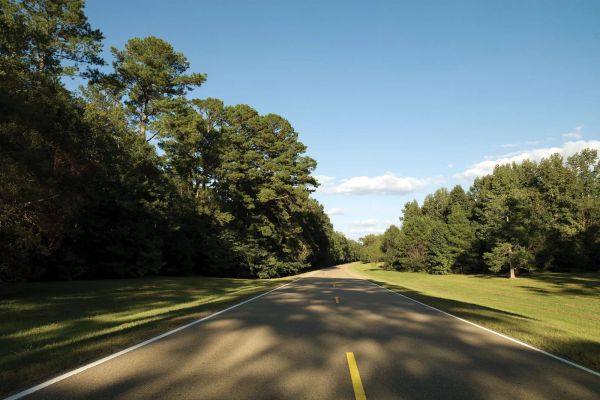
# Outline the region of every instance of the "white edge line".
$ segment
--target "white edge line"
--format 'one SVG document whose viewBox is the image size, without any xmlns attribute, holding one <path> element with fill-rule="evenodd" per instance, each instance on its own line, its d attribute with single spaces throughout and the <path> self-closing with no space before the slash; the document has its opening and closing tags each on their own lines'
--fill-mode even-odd
<svg viewBox="0 0 600 400">
<path fill-rule="evenodd" d="M 596 376 L 600 377 L 600 373 L 591 369 L 585 367 L 579 364 L 575 363 L 556 355 L 535 347 L 511 337 L 495 331 L 462 318 L 429 305 L 421 302 L 405 295 L 378 284 L 367 278 L 366 280 L 379 287 L 400 296 L 426 307 L 434 310 L 451 317 L 471 325 L 488 332 L 503 338 L 532 350 L 543 354 L 557 360 L 582 370 Z"/>
<path fill-rule="evenodd" d="M 303 278 L 299 278 L 246 300 L 214 313 L 169 331 L 147 340 L 105 357 L 94 362 L 90 363 L 32 387 L 5 398 L 4 400 L 17 400 L 77 374 L 87 370 L 125 354 L 157 341 L 163 338 L 178 332 L 231 310 L 252 301 L 267 295 L 275 291 L 291 284 Z"/>
</svg>

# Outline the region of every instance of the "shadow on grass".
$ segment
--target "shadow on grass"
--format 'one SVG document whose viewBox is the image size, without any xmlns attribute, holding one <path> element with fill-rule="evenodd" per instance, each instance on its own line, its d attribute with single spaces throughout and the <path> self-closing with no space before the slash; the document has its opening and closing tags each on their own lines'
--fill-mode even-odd
<svg viewBox="0 0 600 400">
<path fill-rule="evenodd" d="M 531 336 L 535 334 L 535 330 L 530 328 L 530 324 L 535 324 L 539 320 L 516 313 L 466 302 L 428 295 L 418 291 L 375 279 L 369 277 L 370 281 L 413 299 L 434 307 L 472 322 L 497 329 L 509 334 L 518 333 Z M 600 370 L 600 342 L 566 338 L 566 333 L 558 337 L 550 334 L 543 341 L 544 350 L 560 355 L 565 358 L 584 365 L 596 370 Z M 541 288 L 530 287 L 529 289 L 536 291 Z M 542 288 L 541 294 L 547 294 Z M 555 296 L 557 292 L 552 292 Z"/>
<path fill-rule="evenodd" d="M 387 282 L 369 278 L 368 280 L 382 286 L 431 306 L 441 309 L 452 314 L 466 318 L 477 318 L 478 320 L 499 321 L 506 321 L 508 316 L 517 326 L 521 321 L 536 320 L 520 314 L 471 303 L 427 295 L 419 291 L 412 289 L 408 289 L 402 286 L 393 284 Z"/>
<path fill-rule="evenodd" d="M 541 273 L 531 273 L 517 277 L 515 282 L 518 283 L 518 286 L 540 295 L 559 295 L 563 294 L 597 298 L 600 297 L 600 273 L 557 273 L 543 272 Z M 501 275 L 487 274 L 475 274 L 470 276 L 485 279 L 507 279 L 509 278 Z M 385 271 L 381 267 L 368 267 L 365 272 L 378 272 Z M 540 287 L 524 284 L 530 280 L 539 284 L 545 285 L 547 287 Z"/>
<path fill-rule="evenodd" d="M 543 273 L 541 274 L 531 274 L 528 278 L 538 282 L 550 285 L 553 290 L 545 293 L 546 294 L 554 294 L 558 293 L 571 295 L 599 297 L 600 295 L 600 273 L 586 273 L 570 274 L 566 273 L 562 274 L 556 273 Z"/>
<path fill-rule="evenodd" d="M 68 286 L 61 282 L 1 285 L 0 306 L 0 371 L 0 393 L 4 393 L 43 378 L 47 378 L 73 366 L 101 357 L 239 302 L 284 283 L 276 281 L 249 281 L 215 278 L 191 278 L 193 282 L 154 278 L 150 282 L 104 281 L 87 281 L 73 282 Z"/>
</svg>

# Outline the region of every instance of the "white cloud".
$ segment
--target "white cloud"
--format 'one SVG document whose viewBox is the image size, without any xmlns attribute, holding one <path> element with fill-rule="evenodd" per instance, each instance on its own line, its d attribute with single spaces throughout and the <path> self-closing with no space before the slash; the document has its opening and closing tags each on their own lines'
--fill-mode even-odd
<svg viewBox="0 0 600 400">
<path fill-rule="evenodd" d="M 385 232 L 386 228 L 381 227 L 371 227 L 367 228 L 356 228 L 347 230 L 346 232 L 350 238 L 356 240 L 366 235 L 373 234 L 382 234 Z"/>
<path fill-rule="evenodd" d="M 325 211 L 329 216 L 344 215 L 345 211 L 344 209 L 340 208 L 333 208 L 329 209 L 326 209 Z"/>
<path fill-rule="evenodd" d="M 374 227 L 380 224 L 380 222 L 376 219 L 368 219 L 364 220 L 351 223 L 352 226 L 368 228 L 369 227 Z"/>
<path fill-rule="evenodd" d="M 315 178 L 321 186 L 325 186 L 329 185 L 334 182 L 336 178 L 334 177 L 323 175 L 314 175 Z"/>
<path fill-rule="evenodd" d="M 351 222 L 348 229 L 345 230 L 345 233 L 351 238 L 356 240 L 366 235 L 371 234 L 382 234 L 388 229 L 390 225 L 394 224 L 394 221 L 380 220 L 371 218 L 363 220 Z"/>
<path fill-rule="evenodd" d="M 387 194 L 404 195 L 413 192 L 426 186 L 432 182 L 431 178 L 422 179 L 410 177 L 400 177 L 388 172 L 380 176 L 371 177 L 365 176 L 358 176 L 339 181 L 331 177 L 316 177 L 322 184 L 318 191 L 322 193 L 349 194 Z"/>
<path fill-rule="evenodd" d="M 574 130 L 563 134 L 562 136 L 566 139 L 580 139 L 582 138 L 582 134 L 581 131 L 583 127 L 581 126 L 579 126 L 574 129 Z"/>
<path fill-rule="evenodd" d="M 530 141 L 525 141 L 524 144 L 527 145 L 537 145 L 543 142 L 540 140 L 532 140 Z M 548 141 L 548 139 L 544 140 L 547 141 Z"/>
<path fill-rule="evenodd" d="M 500 147 L 505 148 L 514 148 L 526 146 L 532 146 L 540 144 L 544 142 L 548 142 L 552 140 L 552 138 L 546 138 L 542 140 L 531 140 L 522 142 L 501 144 Z"/>
<path fill-rule="evenodd" d="M 507 154 L 490 159 L 488 159 L 472 165 L 467 169 L 461 173 L 454 175 L 456 178 L 465 179 L 472 179 L 476 177 L 483 176 L 492 173 L 496 165 L 500 165 L 521 162 L 525 160 L 539 161 L 550 156 L 555 153 L 559 153 L 562 157 L 568 157 L 584 149 L 589 148 L 600 150 L 600 141 L 596 140 L 585 141 L 584 140 L 566 142 L 560 147 L 553 147 L 534 149 Z"/>
</svg>

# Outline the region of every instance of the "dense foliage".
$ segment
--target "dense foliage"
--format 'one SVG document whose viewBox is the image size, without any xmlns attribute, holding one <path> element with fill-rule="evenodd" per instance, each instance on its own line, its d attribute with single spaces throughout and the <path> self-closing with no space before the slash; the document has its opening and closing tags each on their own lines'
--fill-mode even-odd
<svg viewBox="0 0 600 400">
<path fill-rule="evenodd" d="M 415 201 L 407 203 L 404 208 L 401 228 L 392 225 L 380 238 L 370 237 L 363 247 L 362 258 L 374 252 L 369 244 L 379 240 L 387 268 L 412 271 L 425 271 L 435 274 L 509 271 L 512 277 L 516 271 L 540 270 L 561 271 L 596 271 L 600 269 L 600 161 L 596 150 L 587 149 L 566 159 L 557 154 L 538 162 L 524 161 L 523 163 L 497 166 L 492 174 L 477 179 L 467 193 L 459 185 L 450 190 L 440 189 L 425 198 L 422 207 Z"/>
<path fill-rule="evenodd" d="M 132 38 L 122 50 L 113 48 L 112 72 L 102 74 L 96 69 L 106 63 L 100 58 L 102 33 L 91 28 L 84 13 L 82 0 L 0 0 L 0 280 L 60 279 L 200 273 L 223 275 L 267 277 L 293 273 L 310 266 L 325 266 L 355 259 L 355 246 L 340 233 L 335 232 L 322 206 L 309 196 L 318 184 L 311 175 L 317 163 L 304 154 L 306 149 L 288 121 L 277 115 L 262 115 L 247 105 L 227 106 L 217 99 L 188 99 L 187 93 L 207 80 L 204 74 L 186 72 L 190 68 L 186 57 L 158 37 Z M 87 82 L 77 95 L 67 90 L 60 79 L 75 74 Z"/>
</svg>

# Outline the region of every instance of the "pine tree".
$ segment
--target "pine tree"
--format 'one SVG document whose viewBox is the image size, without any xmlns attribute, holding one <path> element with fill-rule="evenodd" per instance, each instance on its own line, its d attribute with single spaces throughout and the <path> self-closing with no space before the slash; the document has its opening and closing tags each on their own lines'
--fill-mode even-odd
<svg viewBox="0 0 600 400">
<path fill-rule="evenodd" d="M 156 131 L 147 137 L 147 131 L 152 122 L 164 111 L 168 108 L 172 101 L 184 95 L 193 88 L 201 85 L 206 79 L 206 75 L 197 73 L 184 74 L 189 67 L 189 63 L 184 55 L 175 51 L 170 44 L 159 38 L 151 36 L 144 38 L 133 38 L 126 43 L 124 51 L 112 47 L 114 73 L 104 77 L 105 84 L 112 87 L 114 91 L 125 96 L 125 103 L 128 107 L 132 119 L 137 123 L 140 136 L 147 141 L 151 140 L 157 135 Z"/>
<path fill-rule="evenodd" d="M 447 218 L 447 238 L 452 266 L 462 273 L 473 267 L 474 259 L 472 252 L 475 243 L 475 233 L 471 222 L 468 218 L 466 213 L 460 204 L 452 204 L 450 208 L 449 214 Z"/>
<path fill-rule="evenodd" d="M 428 271 L 433 274 L 445 274 L 449 273 L 452 266 L 453 258 L 451 253 L 451 249 L 446 238 L 447 234 L 447 230 L 443 224 L 439 223 L 431 230 L 431 238 L 428 244 L 427 252 L 428 258 L 427 262 L 428 264 Z"/>
</svg>

